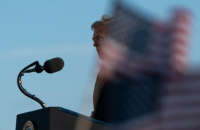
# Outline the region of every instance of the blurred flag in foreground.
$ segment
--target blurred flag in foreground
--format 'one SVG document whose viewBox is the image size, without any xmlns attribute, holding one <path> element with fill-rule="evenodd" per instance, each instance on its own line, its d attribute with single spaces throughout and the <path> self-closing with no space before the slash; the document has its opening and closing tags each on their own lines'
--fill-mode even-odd
<svg viewBox="0 0 200 130">
<path fill-rule="evenodd" d="M 102 88 L 101 94 L 96 113 L 97 119 L 113 123 L 119 123 L 126 122 L 129 120 L 135 120 L 137 123 L 141 117 L 146 117 L 143 119 L 147 121 L 148 127 L 142 127 L 143 130 L 150 130 L 158 127 L 162 127 L 160 121 L 166 122 L 161 129 L 168 128 L 174 128 L 173 118 L 177 116 L 172 113 L 174 112 L 173 104 L 167 103 L 163 100 L 171 99 L 172 101 L 186 96 L 189 104 L 193 101 L 189 99 L 192 93 L 185 94 L 187 93 L 180 94 L 179 92 L 186 91 L 187 87 L 183 88 L 179 87 L 178 83 L 188 82 L 186 81 L 191 79 L 184 78 L 180 80 L 173 80 L 173 78 L 181 74 L 183 78 L 187 69 L 187 47 L 190 25 L 190 15 L 188 11 L 184 9 L 176 9 L 171 19 L 164 22 L 144 15 L 130 8 L 121 2 L 117 1 L 114 8 L 112 19 L 108 27 L 108 36 L 103 49 L 103 57 L 101 69 L 102 70 L 107 81 Z M 157 117 L 152 119 L 152 123 L 147 117 L 150 115 Z M 168 84 L 172 82 L 174 87 L 171 90 Z M 172 114 L 169 118 L 169 119 L 162 115 Z M 181 120 L 177 120 L 177 124 L 182 123 Z M 187 88 L 192 91 L 193 88 Z M 172 93 L 166 93 L 170 90 Z M 169 94 L 169 97 L 164 95 Z M 167 124 L 168 119 L 170 122 Z M 173 89 L 177 87 L 177 90 Z M 177 108 L 181 108 L 179 105 Z M 176 118 L 181 118 L 181 116 Z"/>
<path fill-rule="evenodd" d="M 105 68 L 119 72 L 130 77 L 133 77 L 142 73 L 158 73 L 162 75 L 167 75 L 184 73 L 186 69 L 187 60 L 188 40 L 190 25 L 190 15 L 188 11 L 184 9 L 178 9 L 174 10 L 174 14 L 170 20 L 164 22 L 160 20 L 149 17 L 137 11 L 132 9 L 118 0 L 115 4 L 112 21 L 108 27 L 108 32 L 109 30 L 107 41 L 104 48 L 104 64 Z"/>
<path fill-rule="evenodd" d="M 158 106 L 156 111 L 150 115 L 145 115 L 141 117 L 128 122 L 128 123 L 123 124 L 120 128 L 118 125 L 119 130 L 199 130 L 200 128 L 199 121 L 200 123 L 200 71 L 195 71 L 197 72 L 188 72 L 183 75 L 185 76 L 179 77 L 174 77 L 169 81 L 167 81 L 163 82 L 163 88 L 160 94 L 158 101 Z"/>
</svg>

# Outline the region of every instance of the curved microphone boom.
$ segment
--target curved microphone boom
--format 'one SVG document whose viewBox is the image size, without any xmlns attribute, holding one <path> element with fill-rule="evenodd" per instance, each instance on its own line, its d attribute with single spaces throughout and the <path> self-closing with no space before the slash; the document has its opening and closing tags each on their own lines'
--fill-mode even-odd
<svg viewBox="0 0 200 130">
<path fill-rule="evenodd" d="M 18 87 L 23 94 L 28 97 L 32 99 L 41 105 L 42 108 L 45 108 L 46 107 L 45 103 L 34 95 L 31 94 L 25 90 L 22 86 L 22 81 L 21 79 L 23 75 L 24 77 L 24 73 L 29 73 L 33 72 L 40 73 L 44 70 L 48 73 L 54 73 L 60 71 L 64 66 L 64 62 L 61 58 L 57 57 L 46 61 L 43 66 L 40 65 L 38 61 L 36 61 L 22 69 L 18 75 L 17 80 Z M 35 66 L 34 68 L 30 69 L 28 69 L 32 67 Z"/>
</svg>

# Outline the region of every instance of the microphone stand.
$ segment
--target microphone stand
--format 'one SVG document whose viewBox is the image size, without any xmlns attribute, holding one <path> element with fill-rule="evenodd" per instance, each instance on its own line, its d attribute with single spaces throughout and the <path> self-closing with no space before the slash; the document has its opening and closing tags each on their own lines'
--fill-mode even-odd
<svg viewBox="0 0 200 130">
<path fill-rule="evenodd" d="M 75 112 L 59 107 L 46 107 L 44 103 L 38 98 L 34 95 L 31 94 L 24 89 L 22 85 L 22 77 L 25 73 L 29 73 L 34 72 L 39 73 L 43 71 L 44 70 L 47 72 L 51 72 L 51 73 L 55 72 L 59 70 L 59 65 L 56 69 L 48 70 L 50 68 L 47 68 L 56 62 L 54 59 L 46 62 L 45 62 L 44 66 L 39 65 L 39 62 L 37 61 L 34 62 L 23 69 L 22 69 L 18 75 L 17 80 L 18 87 L 23 94 L 28 97 L 35 101 L 41 105 L 42 109 L 37 110 L 20 114 L 17 115 L 16 126 L 16 130 L 75 130 L 73 129 L 80 130 L 84 129 L 93 130 L 113 130 L 111 129 L 110 129 L 110 125 L 105 124 L 104 122 L 98 121 Z M 78 128 L 77 126 L 77 120 L 81 121 L 79 122 L 78 122 L 80 126 Z M 90 124 L 88 125 L 83 125 L 83 126 L 80 124 Z"/>
<path fill-rule="evenodd" d="M 40 104 L 42 108 L 46 108 L 46 106 L 44 102 L 34 95 L 33 95 L 30 93 L 26 91 L 27 90 L 23 88 L 22 83 L 22 79 L 21 81 L 22 77 L 22 75 L 23 77 L 25 72 L 26 74 L 26 70 L 27 72 L 29 68 L 33 66 L 37 66 L 34 68 L 40 68 L 39 62 L 37 61 L 34 62 L 23 69 L 22 69 L 18 75 L 17 80 L 17 84 L 20 91 L 26 96 L 30 98 Z M 40 71 L 41 72 L 44 70 L 41 68 Z"/>
</svg>

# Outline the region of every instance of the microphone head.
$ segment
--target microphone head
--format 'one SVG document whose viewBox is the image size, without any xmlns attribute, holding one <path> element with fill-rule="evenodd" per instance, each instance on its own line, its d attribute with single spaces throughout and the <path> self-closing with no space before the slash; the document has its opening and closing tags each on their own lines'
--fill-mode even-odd
<svg viewBox="0 0 200 130">
<path fill-rule="evenodd" d="M 64 66 L 64 62 L 61 58 L 57 57 L 55 58 L 51 58 L 53 59 L 48 60 L 44 63 L 44 67 L 43 65 L 45 71 L 48 73 L 52 73 L 60 71 Z"/>
</svg>

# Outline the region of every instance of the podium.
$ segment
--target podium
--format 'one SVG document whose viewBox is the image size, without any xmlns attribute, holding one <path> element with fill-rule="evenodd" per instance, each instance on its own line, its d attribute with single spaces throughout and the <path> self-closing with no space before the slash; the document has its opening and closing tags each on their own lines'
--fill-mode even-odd
<svg viewBox="0 0 200 130">
<path fill-rule="evenodd" d="M 16 130 L 111 130 L 111 125 L 101 121 L 96 120 L 86 116 L 80 114 L 63 108 L 57 107 L 49 107 L 47 108 L 41 109 L 17 115 L 16 128 Z"/>
</svg>

